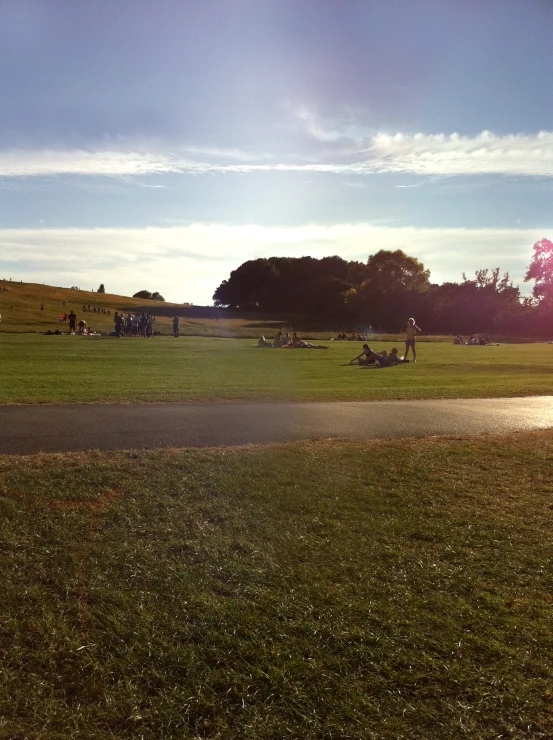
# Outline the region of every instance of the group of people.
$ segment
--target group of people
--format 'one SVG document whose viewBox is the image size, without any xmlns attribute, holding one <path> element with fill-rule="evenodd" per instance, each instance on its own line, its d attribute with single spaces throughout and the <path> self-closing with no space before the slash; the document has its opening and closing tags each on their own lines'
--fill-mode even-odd
<svg viewBox="0 0 553 740">
<path fill-rule="evenodd" d="M 136 337 L 149 338 L 155 335 L 153 327 L 155 323 L 155 317 L 144 312 L 135 314 L 129 313 L 125 316 L 121 313 L 115 312 L 114 317 L 115 337 Z"/>
<path fill-rule="evenodd" d="M 336 336 L 336 341 L 367 341 L 367 337 L 365 333 L 355 335 L 353 332 L 349 338 L 345 332 L 341 332 Z"/>
<path fill-rule="evenodd" d="M 416 362 L 416 334 L 421 331 L 415 322 L 415 318 L 409 318 L 406 331 L 406 340 L 404 356 L 400 358 L 398 348 L 393 348 L 389 353 L 385 350 L 377 352 L 371 349 L 367 343 L 363 344 L 363 349 L 361 353 L 350 361 L 350 364 L 369 365 L 376 365 L 384 367 L 411 362 L 407 357 L 410 349 L 412 352 L 413 362 Z"/>
<path fill-rule="evenodd" d="M 463 335 L 458 335 L 453 339 L 453 344 L 458 345 L 490 346 L 493 346 L 489 336 L 487 335 L 484 337 L 473 334 L 465 341 Z"/>
<path fill-rule="evenodd" d="M 118 337 L 141 337 L 148 338 L 154 335 L 153 325 L 156 319 L 151 314 L 141 313 L 133 314 L 129 313 L 125 317 L 123 313 L 115 312 L 114 319 L 114 335 Z M 72 309 L 69 314 L 65 313 L 60 317 L 60 323 L 69 323 L 69 334 L 90 335 L 98 335 L 91 327 L 87 327 L 87 322 L 83 317 L 77 322 L 77 316 Z M 98 309 L 96 313 L 107 313 L 109 316 L 112 312 L 108 309 L 102 310 Z M 47 334 L 60 333 L 59 331 L 56 332 L 48 331 Z"/>
<path fill-rule="evenodd" d="M 351 360 L 349 364 L 370 365 L 377 365 L 381 367 L 385 367 L 403 363 L 408 363 L 409 360 L 399 356 L 397 348 L 393 348 L 389 353 L 385 350 L 380 352 L 376 352 L 370 348 L 368 344 L 364 343 L 362 353 Z"/>
<path fill-rule="evenodd" d="M 99 313 L 107 315 L 111 315 L 111 309 L 102 307 L 90 306 L 90 304 L 86 305 L 83 305 L 83 312 L 88 312 Z"/>
<path fill-rule="evenodd" d="M 271 342 L 267 340 L 263 336 L 259 339 L 258 346 L 261 347 L 286 348 L 299 348 L 322 349 L 328 349 L 328 345 L 315 345 L 300 338 L 295 330 L 291 336 L 287 330 L 285 334 L 280 330 Z"/>
<path fill-rule="evenodd" d="M 69 314 L 65 313 L 60 317 L 60 322 L 69 323 L 69 334 L 94 334 L 95 332 L 90 328 L 87 329 L 87 325 L 86 320 L 82 319 L 77 322 L 77 316 L 72 309 Z M 48 334 L 53 332 L 45 332 Z"/>
</svg>

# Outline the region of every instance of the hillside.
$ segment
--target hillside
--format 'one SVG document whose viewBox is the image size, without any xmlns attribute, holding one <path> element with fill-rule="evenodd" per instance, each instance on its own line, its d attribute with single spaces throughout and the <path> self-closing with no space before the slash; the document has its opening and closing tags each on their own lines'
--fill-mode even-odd
<svg viewBox="0 0 553 740">
<path fill-rule="evenodd" d="M 0 280 L 0 310 L 1 318 L 0 331 L 13 333 L 36 332 L 59 329 L 68 331 L 67 326 L 62 326 L 58 321 L 65 311 L 69 313 L 73 308 L 79 319 L 83 316 L 83 305 L 90 305 L 92 311 L 84 314 L 87 325 L 103 333 L 113 332 L 113 316 L 115 311 L 146 312 L 165 317 L 160 319 L 159 330 L 170 331 L 170 319 L 175 313 L 176 305 L 157 301 L 147 301 L 130 297 L 29 283 Z M 93 312 L 92 308 L 102 308 L 111 309 L 111 315 Z M 40 310 L 43 303 L 45 310 Z M 64 299 L 68 303 L 63 305 Z M 159 314 L 161 307 L 163 312 Z"/>
<path fill-rule="evenodd" d="M 140 299 L 120 295 L 108 294 L 38 284 L 0 280 L 0 333 L 35 333 L 58 329 L 67 332 L 69 328 L 59 322 L 60 316 L 74 310 L 78 318 L 84 317 L 88 326 L 102 333 L 113 332 L 114 311 L 133 312 L 148 312 L 156 317 L 155 329 L 163 334 L 172 334 L 171 318 L 176 315 L 181 316 L 180 333 L 186 335 L 232 337 L 257 337 L 262 334 L 272 336 L 283 325 L 290 324 L 290 317 L 269 317 L 251 313 L 247 314 L 215 308 Z M 293 317 L 297 320 L 290 325 L 303 329 L 311 328 L 310 324 L 299 317 Z M 111 309 L 111 315 L 93 312 L 94 307 Z M 83 305 L 91 306 L 91 312 L 83 313 Z"/>
</svg>

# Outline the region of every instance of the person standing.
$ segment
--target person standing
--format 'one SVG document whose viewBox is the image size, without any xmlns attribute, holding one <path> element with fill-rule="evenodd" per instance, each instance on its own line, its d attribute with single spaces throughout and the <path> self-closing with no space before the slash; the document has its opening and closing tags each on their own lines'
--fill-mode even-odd
<svg viewBox="0 0 553 740">
<path fill-rule="evenodd" d="M 75 333 L 76 331 L 76 327 L 77 317 L 73 310 L 71 310 L 71 311 L 68 318 L 69 318 L 69 325 L 70 333 Z"/>
<path fill-rule="evenodd" d="M 178 316 L 174 316 L 172 320 L 173 326 L 173 333 L 175 337 L 179 337 L 179 327 L 180 319 Z"/>
<path fill-rule="evenodd" d="M 414 318 L 409 318 L 406 333 L 406 344 L 404 358 L 406 361 L 409 349 L 410 347 L 412 350 L 413 358 L 413 362 L 416 362 L 416 333 L 421 331 L 419 327 L 416 324 Z"/>
<path fill-rule="evenodd" d="M 114 317 L 114 321 L 115 333 L 116 337 L 120 337 L 121 336 L 121 332 L 124 321 L 123 317 L 118 314 L 118 312 L 116 312 Z"/>
</svg>

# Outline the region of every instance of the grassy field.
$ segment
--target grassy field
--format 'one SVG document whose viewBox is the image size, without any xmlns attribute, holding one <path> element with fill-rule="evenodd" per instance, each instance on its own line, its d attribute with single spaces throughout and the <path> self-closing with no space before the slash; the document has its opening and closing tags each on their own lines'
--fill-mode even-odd
<svg viewBox="0 0 553 740">
<path fill-rule="evenodd" d="M 539 344 L 468 347 L 442 343 L 419 344 L 417 363 L 383 369 L 363 368 L 346 364 L 362 349 L 360 343 L 332 343 L 326 351 L 258 349 L 253 341 L 194 337 L 164 337 L 148 340 L 63 336 L 1 335 L 0 342 L 2 369 L 0 376 L 0 403 L 85 402 L 145 402 L 149 401 L 270 399 L 313 400 L 327 401 L 348 400 L 514 396 L 552 393 L 553 345 Z M 377 349 L 391 348 L 391 343 L 375 342 Z"/>
<path fill-rule="evenodd" d="M 552 500 L 553 432 L 509 436 L 358 444 L 321 442 L 258 448 L 0 458 L 0 524 L 2 548 L 2 624 L 0 633 L 0 739 L 145 738 L 395 738 L 552 738 L 553 639 L 550 622 L 553 587 Z"/>
</svg>

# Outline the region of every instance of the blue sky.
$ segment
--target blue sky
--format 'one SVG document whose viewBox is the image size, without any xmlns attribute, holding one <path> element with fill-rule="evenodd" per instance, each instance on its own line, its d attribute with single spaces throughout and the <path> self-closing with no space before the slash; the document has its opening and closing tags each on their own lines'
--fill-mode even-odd
<svg viewBox="0 0 553 740">
<path fill-rule="evenodd" d="M 90 289 L 103 281 L 110 292 L 161 291 L 169 300 L 208 303 L 218 283 L 245 259 L 276 254 L 336 254 L 360 260 L 381 248 L 401 248 L 423 260 L 437 283 L 480 268 L 499 266 L 521 282 L 535 240 L 553 236 L 553 56 L 551 46 L 553 3 L 549 0 L 344 0 L 227 0 L 76 3 L 70 0 L 4 0 L 0 7 L 0 276 Z"/>
</svg>

